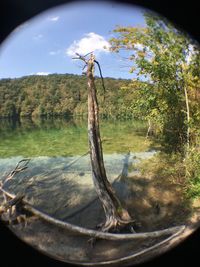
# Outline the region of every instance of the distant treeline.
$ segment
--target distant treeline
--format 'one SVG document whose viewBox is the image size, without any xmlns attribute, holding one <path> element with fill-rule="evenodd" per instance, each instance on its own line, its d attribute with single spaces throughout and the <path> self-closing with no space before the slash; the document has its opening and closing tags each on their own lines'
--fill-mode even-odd
<svg viewBox="0 0 200 267">
<path fill-rule="evenodd" d="M 87 84 L 86 77 L 77 75 L 67 74 L 52 74 L 47 76 L 43 76 L 33 75 L 20 78 L 10 79 L 0 79 L 0 118 L 29 117 L 49 117 L 68 116 L 72 115 L 77 116 L 87 116 Z M 132 100 L 128 92 L 120 89 L 124 86 L 128 86 L 131 81 L 122 79 L 106 78 L 104 80 L 106 89 L 104 102 L 104 94 L 100 78 L 96 77 L 96 83 L 100 108 L 100 113 L 102 117 L 114 117 L 118 118 L 131 117 L 132 113 L 129 109 Z"/>
</svg>

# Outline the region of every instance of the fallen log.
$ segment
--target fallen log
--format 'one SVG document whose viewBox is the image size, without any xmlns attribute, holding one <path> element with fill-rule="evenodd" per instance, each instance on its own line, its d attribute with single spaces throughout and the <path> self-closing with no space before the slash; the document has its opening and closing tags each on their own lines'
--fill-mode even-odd
<svg viewBox="0 0 200 267">
<path fill-rule="evenodd" d="M 21 200 L 21 205 L 22 203 L 24 209 L 30 212 L 34 215 L 43 220 L 68 231 L 70 231 L 74 233 L 87 236 L 98 239 L 115 240 L 115 241 L 126 240 L 133 240 L 151 238 L 155 238 L 160 237 L 166 235 L 174 235 L 179 234 L 185 229 L 184 225 L 172 227 L 162 230 L 141 233 L 125 234 L 121 233 L 117 234 L 109 233 L 85 228 L 68 223 L 54 218 L 47 214 L 41 211 L 34 207 L 23 198 Z M 0 187 L 0 191 L 5 195 L 11 199 L 15 199 L 16 195 L 11 193 L 6 190 Z"/>
</svg>

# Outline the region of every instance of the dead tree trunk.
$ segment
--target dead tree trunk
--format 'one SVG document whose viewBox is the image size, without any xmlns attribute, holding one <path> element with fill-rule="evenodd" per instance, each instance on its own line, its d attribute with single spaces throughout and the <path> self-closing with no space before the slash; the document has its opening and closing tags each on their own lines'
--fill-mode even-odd
<svg viewBox="0 0 200 267">
<path fill-rule="evenodd" d="M 103 231 L 117 231 L 124 227 L 124 226 L 133 222 L 127 210 L 123 208 L 112 187 L 107 178 L 103 159 L 102 144 L 100 135 L 99 122 L 99 114 L 95 83 L 94 74 L 94 70 L 95 60 L 94 55 L 91 54 L 90 58 L 87 62 L 87 69 L 88 91 L 88 134 L 90 153 L 92 172 L 92 176 L 95 188 L 95 189 L 102 204 L 105 213 L 106 219 L 105 223 L 102 224 L 101 227 Z"/>
</svg>

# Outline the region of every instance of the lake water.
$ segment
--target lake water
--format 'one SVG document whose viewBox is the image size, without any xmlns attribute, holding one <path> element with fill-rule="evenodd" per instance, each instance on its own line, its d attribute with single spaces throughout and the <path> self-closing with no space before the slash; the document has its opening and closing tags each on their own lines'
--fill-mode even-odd
<svg viewBox="0 0 200 267">
<path fill-rule="evenodd" d="M 90 200 L 96 196 L 92 180 L 89 154 L 87 154 L 88 150 L 87 127 L 87 120 L 79 119 L 32 120 L 23 119 L 19 122 L 5 121 L 1 121 L 0 128 L 0 176 L 3 180 L 22 158 L 30 158 L 31 160 L 26 171 L 17 175 L 7 184 L 9 191 L 17 193 L 22 190 L 25 191 L 27 199 L 34 205 L 59 218 L 66 216 L 73 210 L 79 209 L 81 205 L 86 205 Z M 138 171 L 133 165 L 142 160 L 153 156 L 155 151 L 151 150 L 150 141 L 145 138 L 147 127 L 144 122 L 128 120 L 126 121 L 120 121 L 102 120 L 100 126 L 103 143 L 104 161 L 108 179 L 112 184 L 122 172 L 127 175 L 132 175 Z M 51 195 L 51 202 L 49 202 L 49 195 Z M 62 208 L 67 206 L 68 208 Z"/>
<path fill-rule="evenodd" d="M 7 158 L 19 156 L 26 157 L 31 157 L 46 156 L 51 157 L 64 156 L 62 157 L 81 155 L 88 151 L 87 128 L 87 120 L 79 119 L 69 119 L 35 120 L 25 119 L 20 122 L 15 122 L 4 120 L 0 122 L 0 158 Z M 103 120 L 100 125 L 101 129 L 101 135 L 103 142 L 104 153 L 106 154 L 134 152 L 143 152 L 149 150 L 149 144 L 146 140 L 145 137 L 147 129 L 146 127 L 146 123 L 132 120 L 120 121 Z"/>
<path fill-rule="evenodd" d="M 2 120 L 0 124 L 0 172 L 1 174 L 10 169 L 20 160 L 24 158 L 31 158 L 31 164 L 34 166 L 40 166 L 42 172 L 45 169 L 64 168 L 70 165 L 70 171 L 90 171 L 89 155 L 80 157 L 88 151 L 87 126 L 87 120 L 79 119 L 60 119 L 38 120 L 24 119 L 20 121 L 14 121 Z M 137 159 L 149 157 L 153 153 L 150 148 L 150 142 L 145 138 L 147 127 L 145 122 L 130 120 L 123 121 L 115 120 L 102 120 L 100 125 L 101 131 L 101 135 L 103 142 L 104 160 L 108 171 L 115 166 L 115 174 L 120 172 L 124 163 L 124 156 L 130 151 L 129 162 L 137 162 Z"/>
</svg>

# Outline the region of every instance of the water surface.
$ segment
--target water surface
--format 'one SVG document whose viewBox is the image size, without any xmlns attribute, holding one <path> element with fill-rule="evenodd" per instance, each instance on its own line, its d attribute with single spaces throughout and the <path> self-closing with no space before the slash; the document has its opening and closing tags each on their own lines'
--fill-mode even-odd
<svg viewBox="0 0 200 267">
<path fill-rule="evenodd" d="M 0 158 L 6 158 L 19 156 L 26 157 L 30 157 L 47 156 L 52 157 L 61 156 L 65 157 L 69 156 L 82 155 L 88 151 L 87 126 L 87 120 L 78 119 L 69 119 L 35 120 L 25 119 L 23 120 L 14 122 L 5 120 L 1 121 L 0 126 Z M 149 142 L 145 139 L 146 129 L 146 123 L 138 121 L 128 120 L 124 121 L 114 120 L 116 121 L 107 120 L 103 120 L 100 125 L 101 129 L 101 135 L 103 142 L 103 148 L 105 154 L 133 152 L 143 152 L 149 150 Z"/>
<path fill-rule="evenodd" d="M 19 122 L 7 121 L 1 121 L 0 132 L 0 172 L 1 178 L 4 178 L 15 166 L 22 158 L 31 158 L 28 168 L 25 172 L 17 175 L 7 185 L 10 192 L 19 192 L 23 190 L 29 202 L 56 217 L 62 219 L 69 215 L 72 211 L 77 210 L 91 201 L 96 197 L 91 174 L 90 158 L 88 153 L 87 124 L 87 120 L 78 119 L 30 120 L 25 119 Z M 119 121 L 103 120 L 101 123 L 101 134 L 103 142 L 104 160 L 107 176 L 110 182 L 114 183 L 121 174 L 128 176 L 133 175 L 139 171 L 135 169 L 134 164 L 142 160 L 153 156 L 154 152 L 150 147 L 150 141 L 145 139 L 147 128 L 144 122 L 128 120 L 126 121 Z M 48 200 L 51 195 L 51 201 Z"/>
</svg>

